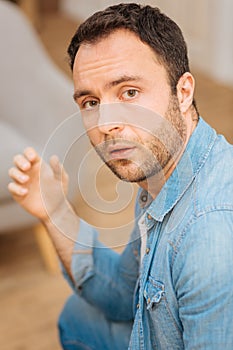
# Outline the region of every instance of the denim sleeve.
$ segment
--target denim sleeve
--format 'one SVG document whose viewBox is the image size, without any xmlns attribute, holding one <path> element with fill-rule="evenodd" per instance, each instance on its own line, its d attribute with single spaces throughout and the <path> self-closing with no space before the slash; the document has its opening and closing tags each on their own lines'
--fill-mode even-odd
<svg viewBox="0 0 233 350">
<path fill-rule="evenodd" d="M 93 250 L 97 240 L 98 234 L 96 230 L 91 226 L 81 219 L 80 218 L 80 223 L 79 230 L 77 234 L 77 239 L 74 246 L 71 263 L 71 270 L 74 281 L 71 280 L 64 267 L 61 261 L 60 261 L 62 273 L 72 289 L 75 291 L 73 292 L 79 291 L 83 282 L 88 279 L 92 276 L 94 272 L 93 267 Z"/>
<path fill-rule="evenodd" d="M 133 231 L 130 240 L 122 254 L 119 254 L 108 248 L 98 241 L 98 235 L 94 228 L 85 222 L 81 220 L 79 229 L 78 240 L 75 245 L 72 260 L 71 268 L 74 279 L 74 284 L 69 278 L 63 269 L 64 275 L 75 292 L 79 294 L 89 302 L 101 310 L 106 316 L 109 319 L 117 321 L 124 321 L 133 319 L 133 302 L 135 286 L 137 281 L 139 270 L 138 244 L 140 244 L 139 240 L 135 238 L 135 232 Z"/>
<path fill-rule="evenodd" d="M 214 350 L 224 349 L 233 350 L 233 336 L 232 332 L 233 326 L 233 224 L 233 210 L 216 210 L 200 216 L 188 229 L 175 259 L 173 270 L 173 274 L 179 307 L 179 314 L 183 327 L 183 338 L 186 350 L 197 349 Z"/>
</svg>

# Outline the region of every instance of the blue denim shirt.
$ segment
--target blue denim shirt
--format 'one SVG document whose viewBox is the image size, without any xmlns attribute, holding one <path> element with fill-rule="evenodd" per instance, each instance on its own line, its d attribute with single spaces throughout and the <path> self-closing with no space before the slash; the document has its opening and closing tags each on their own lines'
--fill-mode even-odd
<svg viewBox="0 0 233 350">
<path fill-rule="evenodd" d="M 214 130 L 201 119 L 191 137 L 184 153 L 176 168 L 156 198 L 151 203 L 146 193 L 140 189 L 135 211 L 135 226 L 128 244 L 121 255 L 105 247 L 98 241 L 96 230 L 81 220 L 79 236 L 75 251 L 82 249 L 84 254 L 73 254 L 72 270 L 75 281 L 73 288 L 88 301 L 102 310 L 109 319 L 117 321 L 134 320 L 129 349 L 136 350 L 149 349 L 174 350 L 178 349 L 233 350 L 233 170 L 233 148 L 222 136 L 218 136 Z M 144 212 L 147 231 L 147 245 L 145 255 L 140 263 L 140 238 L 138 219 Z"/>
</svg>

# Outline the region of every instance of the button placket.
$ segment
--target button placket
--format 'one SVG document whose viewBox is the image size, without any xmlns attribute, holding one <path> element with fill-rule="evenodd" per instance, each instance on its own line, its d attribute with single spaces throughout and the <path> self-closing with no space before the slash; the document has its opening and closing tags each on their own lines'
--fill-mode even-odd
<svg viewBox="0 0 233 350">
<path fill-rule="evenodd" d="M 147 227 L 147 231 L 148 231 L 154 226 L 155 222 L 154 218 L 148 213 L 146 213 L 145 218 L 145 223 Z"/>
<path fill-rule="evenodd" d="M 153 217 L 148 213 L 147 213 L 145 217 L 145 222 L 147 229 L 147 243 L 145 253 L 147 256 L 150 252 L 151 248 L 150 249 L 151 245 L 151 231 L 153 227 L 154 227 L 156 222 L 155 221 Z"/>
</svg>

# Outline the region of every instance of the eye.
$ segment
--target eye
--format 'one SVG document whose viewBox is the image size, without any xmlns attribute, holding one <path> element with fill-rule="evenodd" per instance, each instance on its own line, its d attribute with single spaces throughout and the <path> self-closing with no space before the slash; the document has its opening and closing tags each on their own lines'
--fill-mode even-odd
<svg viewBox="0 0 233 350">
<path fill-rule="evenodd" d="M 128 100 L 133 98 L 137 96 L 139 92 L 137 91 L 139 90 L 133 89 L 128 89 L 130 90 L 126 90 L 122 95 L 123 98 L 127 100 L 128 98 Z"/>
<path fill-rule="evenodd" d="M 81 108 L 85 110 L 92 110 L 96 108 L 98 106 L 99 102 L 96 100 L 87 100 L 89 101 L 85 101 L 81 104 Z"/>
</svg>

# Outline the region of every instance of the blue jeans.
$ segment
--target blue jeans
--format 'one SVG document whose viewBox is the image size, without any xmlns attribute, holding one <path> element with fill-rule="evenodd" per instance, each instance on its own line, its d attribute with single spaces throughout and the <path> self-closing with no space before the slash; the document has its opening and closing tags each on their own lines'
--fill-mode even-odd
<svg viewBox="0 0 233 350">
<path fill-rule="evenodd" d="M 68 300 L 60 316 L 58 325 L 60 334 L 61 343 L 64 350 L 121 350 L 128 349 L 129 341 L 132 328 L 132 322 L 112 322 L 106 319 L 103 313 L 88 303 L 83 299 L 77 295 L 73 294 Z"/>
</svg>

